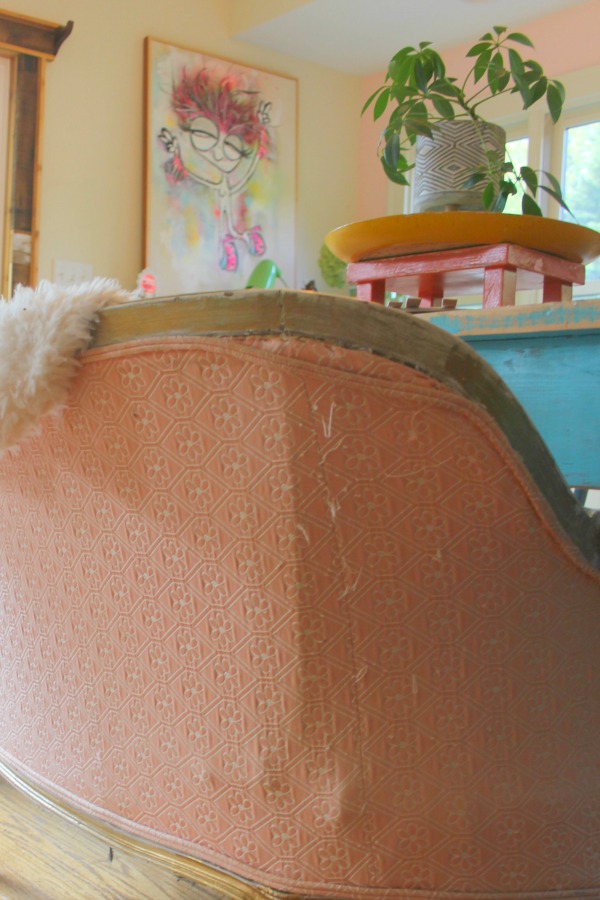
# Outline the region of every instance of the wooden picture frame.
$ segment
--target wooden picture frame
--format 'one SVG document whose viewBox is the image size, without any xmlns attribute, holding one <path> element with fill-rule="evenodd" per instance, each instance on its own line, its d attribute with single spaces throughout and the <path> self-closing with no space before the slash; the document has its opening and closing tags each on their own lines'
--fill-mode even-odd
<svg viewBox="0 0 600 900">
<path fill-rule="evenodd" d="M 145 40 L 145 134 L 144 265 L 155 276 L 158 294 L 243 288 L 260 259 L 274 260 L 287 285 L 295 283 L 295 237 L 297 145 L 297 80 L 149 38 Z"/>
</svg>

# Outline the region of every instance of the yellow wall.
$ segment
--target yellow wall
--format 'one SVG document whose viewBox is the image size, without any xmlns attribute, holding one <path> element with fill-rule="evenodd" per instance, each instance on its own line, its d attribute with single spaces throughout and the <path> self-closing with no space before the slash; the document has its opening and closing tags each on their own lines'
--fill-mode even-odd
<svg viewBox="0 0 600 900">
<path fill-rule="evenodd" d="M 359 112 L 369 91 L 381 82 L 383 75 L 360 79 L 232 39 L 230 23 L 237 6 L 223 0 L 3 0 L 3 8 L 61 24 L 73 18 L 75 29 L 47 70 L 46 103 L 43 139 L 39 277 L 53 278 L 55 259 L 90 263 L 95 274 L 116 277 L 127 287 L 133 287 L 142 262 L 143 38 L 148 35 L 298 78 L 299 102 L 297 244 L 297 287 L 314 277 L 323 289 L 316 258 L 327 231 L 354 219 L 386 214 L 388 184 L 374 155 L 380 126 L 373 124 L 367 114 L 361 121 Z M 600 63 L 600 1 L 589 0 L 577 6 L 522 26 L 536 43 L 536 55 L 553 75 Z"/>
<path fill-rule="evenodd" d="M 297 287 L 314 278 L 324 288 L 316 260 L 327 231 L 354 218 L 356 207 L 356 176 L 358 168 L 357 125 L 360 108 L 360 80 L 229 38 L 230 6 L 225 0 L 4 0 L 2 8 L 60 24 L 72 19 L 76 26 L 54 62 L 47 66 L 45 117 L 43 139 L 39 277 L 52 279 L 55 259 L 90 263 L 94 274 L 118 278 L 125 287 L 132 289 L 142 264 L 143 64 L 143 38 L 148 35 L 297 78 L 299 99 L 297 246 Z"/>
</svg>

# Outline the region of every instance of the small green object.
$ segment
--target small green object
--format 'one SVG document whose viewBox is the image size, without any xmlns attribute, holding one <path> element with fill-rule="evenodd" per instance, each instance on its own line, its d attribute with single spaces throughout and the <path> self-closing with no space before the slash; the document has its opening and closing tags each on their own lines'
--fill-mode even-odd
<svg viewBox="0 0 600 900">
<path fill-rule="evenodd" d="M 273 288 L 278 277 L 285 285 L 280 269 L 273 260 L 265 259 L 259 262 L 255 267 L 248 278 L 246 285 L 246 289 L 254 288 L 265 289 Z"/>
<path fill-rule="evenodd" d="M 321 275 L 328 286 L 333 288 L 342 290 L 347 287 L 346 276 L 346 264 L 328 249 L 327 244 L 323 244 L 320 250 L 318 262 Z"/>
</svg>

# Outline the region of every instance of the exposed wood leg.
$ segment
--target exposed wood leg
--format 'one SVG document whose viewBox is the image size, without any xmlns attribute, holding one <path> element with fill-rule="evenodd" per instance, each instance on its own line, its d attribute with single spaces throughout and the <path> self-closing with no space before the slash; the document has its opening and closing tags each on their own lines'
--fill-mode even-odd
<svg viewBox="0 0 600 900">
<path fill-rule="evenodd" d="M 573 293 L 572 284 L 564 282 L 555 277 L 545 275 L 543 285 L 543 294 L 542 299 L 543 303 L 552 302 L 571 302 Z"/>
<path fill-rule="evenodd" d="M 502 306 L 510 306 L 515 305 L 516 285 L 516 278 L 517 274 L 515 269 L 503 267 L 496 268 L 486 268 L 484 274 L 483 297 L 483 308 L 494 308 Z"/>
</svg>

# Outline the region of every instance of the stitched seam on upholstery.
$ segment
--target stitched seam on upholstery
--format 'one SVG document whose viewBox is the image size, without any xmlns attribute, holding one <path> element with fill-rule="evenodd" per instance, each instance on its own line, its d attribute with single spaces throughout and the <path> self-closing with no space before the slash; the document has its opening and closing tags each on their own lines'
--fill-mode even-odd
<svg viewBox="0 0 600 900">
<path fill-rule="evenodd" d="M 492 893 L 488 890 L 464 893 L 443 889 L 415 889 L 399 887 L 388 888 L 344 886 L 336 883 L 333 887 L 323 889 L 323 883 L 306 881 L 301 886 L 295 881 L 283 875 L 268 874 L 269 882 L 277 887 L 262 887 L 264 891 L 281 890 L 291 892 L 294 899 L 299 900 L 298 890 L 302 890 L 302 897 L 308 891 L 319 897 L 343 897 L 349 900 L 451 900 L 525 900 L 525 896 L 531 900 L 597 900 L 598 888 L 575 888 L 542 890 L 538 892 L 512 892 Z M 209 865 L 220 867 L 238 877 L 248 879 L 257 887 L 261 887 L 261 877 L 265 879 L 265 873 L 230 857 L 210 851 L 203 857 L 199 856 L 205 849 L 200 844 L 171 836 L 166 843 L 164 833 L 76 797 L 69 791 L 31 770 L 28 766 L 17 761 L 8 753 L 0 751 L 0 757 L 14 772 L 27 778 L 33 786 L 38 786 L 52 796 L 73 806 L 74 811 L 79 810 L 128 834 L 133 834 L 141 840 L 154 841 L 176 853 L 182 853 Z M 226 868 L 233 863 L 236 868 Z"/>
</svg>

